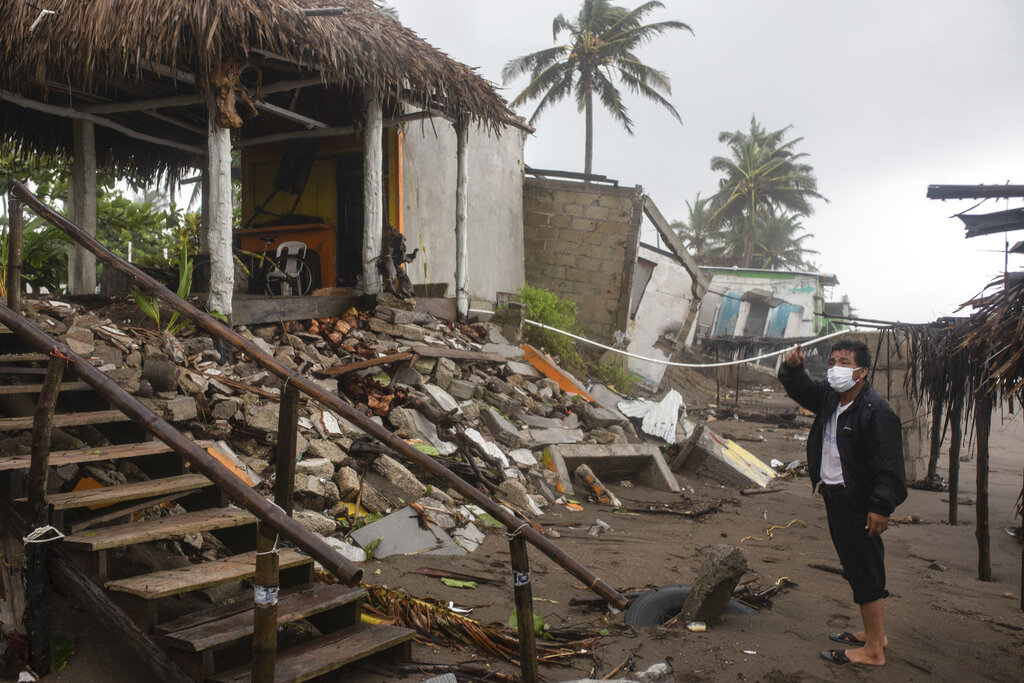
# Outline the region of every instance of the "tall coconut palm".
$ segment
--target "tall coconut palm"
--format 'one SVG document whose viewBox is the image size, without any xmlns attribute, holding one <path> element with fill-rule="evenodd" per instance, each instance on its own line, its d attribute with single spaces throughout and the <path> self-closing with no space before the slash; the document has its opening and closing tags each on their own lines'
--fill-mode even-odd
<svg viewBox="0 0 1024 683">
<path fill-rule="evenodd" d="M 758 268 L 775 270 L 788 269 L 807 269 L 814 270 L 815 266 L 808 260 L 809 256 L 818 252 L 803 246 L 803 242 L 811 236 L 800 222 L 799 217 L 792 214 L 776 214 L 769 208 L 764 208 L 759 212 L 757 220 L 757 231 L 751 265 Z"/>
<path fill-rule="evenodd" d="M 648 1 L 631 10 L 610 4 L 610 0 L 584 0 L 579 13 L 571 22 L 560 13 L 553 21 L 553 40 L 557 41 L 564 32 L 569 42 L 513 59 L 503 68 L 502 77 L 505 84 L 524 74 L 529 74 L 530 83 L 511 103 L 514 107 L 539 98 L 538 104 L 529 121 L 532 126 L 549 106 L 572 94 L 579 110 L 585 113 L 586 126 L 584 171 L 588 176 L 592 170 L 593 134 L 593 100 L 594 94 L 617 121 L 632 135 L 633 125 L 615 78 L 631 92 L 662 105 L 680 122 L 679 113 L 664 96 L 671 94 L 670 79 L 665 73 L 642 63 L 634 51 L 655 37 L 672 30 L 693 30 L 681 21 L 665 21 L 646 24 L 642 22 L 651 11 L 664 7 L 662 2 Z"/>
<path fill-rule="evenodd" d="M 672 221 L 671 226 L 682 239 L 687 251 L 696 259 L 701 262 L 708 258 L 724 257 L 727 246 L 727 227 L 711 221 L 713 211 L 710 198 L 701 197 L 699 191 L 693 202 L 687 201 L 688 215 L 686 221 Z"/>
<path fill-rule="evenodd" d="M 731 157 L 716 156 L 711 159 L 711 169 L 726 174 L 720 180 L 719 189 L 714 198 L 717 207 L 712 219 L 717 222 L 728 219 L 743 223 L 745 229 L 744 246 L 741 265 L 749 268 L 753 256 L 758 209 L 766 205 L 774 211 L 786 211 L 803 217 L 813 214 L 812 199 L 825 199 L 817 191 L 817 182 L 811 166 L 803 161 L 807 154 L 794 152 L 794 148 L 803 138 L 786 141 L 791 125 L 776 131 L 768 132 L 752 116 L 749 134 L 740 131 L 719 133 L 719 142 L 727 144 L 731 152 Z"/>
</svg>

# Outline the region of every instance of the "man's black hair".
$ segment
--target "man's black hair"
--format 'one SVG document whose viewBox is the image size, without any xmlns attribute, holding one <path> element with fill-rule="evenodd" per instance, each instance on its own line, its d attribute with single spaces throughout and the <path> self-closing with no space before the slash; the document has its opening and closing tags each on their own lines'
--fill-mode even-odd
<svg viewBox="0 0 1024 683">
<path fill-rule="evenodd" d="M 854 360 L 858 367 L 871 368 L 871 353 L 869 348 L 864 342 L 846 339 L 834 342 L 829 355 L 836 351 L 854 351 Z"/>
</svg>

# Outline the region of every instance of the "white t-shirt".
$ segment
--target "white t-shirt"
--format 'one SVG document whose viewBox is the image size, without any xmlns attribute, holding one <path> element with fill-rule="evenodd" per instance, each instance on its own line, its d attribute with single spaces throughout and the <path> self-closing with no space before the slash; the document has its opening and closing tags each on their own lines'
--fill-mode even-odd
<svg viewBox="0 0 1024 683">
<path fill-rule="evenodd" d="M 852 405 L 852 401 L 844 406 L 840 405 L 826 423 L 823 436 L 821 469 L 820 473 L 822 482 L 831 485 L 841 485 L 845 483 L 842 471 L 839 451 L 837 445 L 837 418 Z"/>
</svg>

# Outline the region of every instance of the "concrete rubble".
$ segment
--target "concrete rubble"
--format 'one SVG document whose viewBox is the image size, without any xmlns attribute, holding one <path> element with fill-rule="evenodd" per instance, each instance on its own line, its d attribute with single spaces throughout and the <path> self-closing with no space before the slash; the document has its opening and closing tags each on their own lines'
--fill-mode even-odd
<svg viewBox="0 0 1024 683">
<path fill-rule="evenodd" d="M 680 430 L 687 414 L 678 393 L 671 391 L 659 400 L 631 400 L 602 385 L 581 383 L 521 340 L 523 310 L 512 306 L 487 323 L 461 325 L 412 311 L 410 303 L 384 294 L 373 311 L 347 311 L 342 317 L 237 328 L 252 343 L 313 380 L 521 515 L 543 522 L 544 510 L 580 495 L 582 504 L 620 505 L 606 485 L 624 482 L 678 494 L 680 477 L 696 472 L 735 486 L 763 485 L 760 470 L 738 471 L 714 455 L 720 444 L 700 426 L 688 441 Z M 269 498 L 272 490 L 282 381 L 238 352 L 221 353 L 210 339 L 186 331 L 177 338 L 118 325 L 73 305 L 39 302 L 31 313 L 38 325 L 67 343 L 124 388 L 195 439 L 219 440 L 237 467 Z M 300 403 L 295 470 L 295 518 L 336 545 L 354 560 L 415 552 L 471 552 L 495 531 L 457 492 L 369 438 L 347 420 L 310 402 Z M 72 483 L 85 469 L 74 466 L 52 478 L 54 487 Z M 680 443 L 679 453 L 668 467 L 661 447 Z M 379 359 L 385 362 L 350 370 L 344 366 Z"/>
</svg>

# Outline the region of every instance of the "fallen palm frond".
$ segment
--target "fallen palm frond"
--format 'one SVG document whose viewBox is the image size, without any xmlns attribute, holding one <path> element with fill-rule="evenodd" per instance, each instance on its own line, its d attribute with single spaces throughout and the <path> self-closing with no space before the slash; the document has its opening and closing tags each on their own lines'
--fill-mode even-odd
<svg viewBox="0 0 1024 683">
<path fill-rule="evenodd" d="M 395 620 L 395 624 L 416 630 L 423 639 L 435 644 L 461 645 L 471 647 L 518 665 L 519 657 L 519 642 L 515 634 L 502 628 L 493 627 L 454 612 L 438 601 L 425 598 L 417 598 L 396 590 L 363 584 L 368 596 L 363 606 Z M 594 637 L 560 644 L 536 643 L 538 661 L 562 664 L 561 660 L 583 654 L 598 640 Z"/>
</svg>

